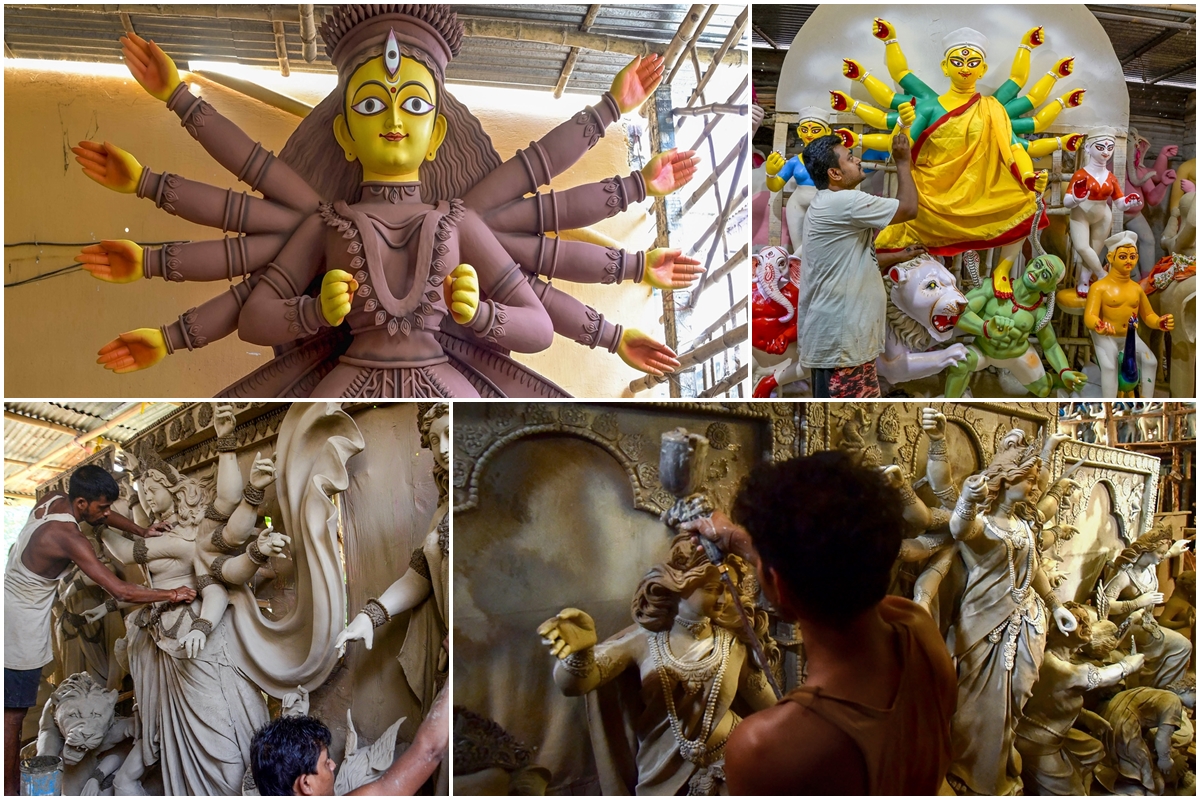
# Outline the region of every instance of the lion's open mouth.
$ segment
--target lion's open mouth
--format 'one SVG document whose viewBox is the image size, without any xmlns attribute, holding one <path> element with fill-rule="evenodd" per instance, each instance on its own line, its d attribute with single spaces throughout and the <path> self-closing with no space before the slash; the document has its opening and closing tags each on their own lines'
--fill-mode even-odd
<svg viewBox="0 0 1200 800">
<path fill-rule="evenodd" d="M 956 314 L 949 316 L 942 314 L 933 314 L 931 320 L 933 325 L 938 332 L 945 332 L 955 327 L 960 315 Z"/>
</svg>

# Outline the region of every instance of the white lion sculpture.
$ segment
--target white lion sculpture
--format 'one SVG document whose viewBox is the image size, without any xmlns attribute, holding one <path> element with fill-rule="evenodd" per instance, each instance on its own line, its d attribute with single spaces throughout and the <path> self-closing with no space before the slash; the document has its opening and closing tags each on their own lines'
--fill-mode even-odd
<svg viewBox="0 0 1200 800">
<path fill-rule="evenodd" d="M 885 352 L 878 358 L 877 371 L 880 379 L 892 385 L 933 375 L 967 358 L 967 348 L 962 343 L 950 343 L 955 334 L 955 324 L 967 305 L 966 298 L 959 289 L 952 274 L 933 257 L 924 255 L 890 268 L 884 277 L 889 291 Z"/>
<path fill-rule="evenodd" d="M 82 672 L 70 676 L 59 685 L 46 703 L 40 719 L 37 754 L 62 757 L 64 768 L 63 795 L 85 795 L 112 794 L 110 778 L 124 760 L 125 753 L 105 753 L 123 742 L 136 736 L 136 718 L 116 717 L 115 710 L 118 694 L 117 690 L 107 690 L 88 673 Z"/>
</svg>

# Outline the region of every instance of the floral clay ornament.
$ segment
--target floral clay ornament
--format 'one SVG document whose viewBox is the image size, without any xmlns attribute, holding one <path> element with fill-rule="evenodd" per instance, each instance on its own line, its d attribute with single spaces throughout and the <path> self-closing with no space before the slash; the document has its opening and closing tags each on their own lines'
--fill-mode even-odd
<svg viewBox="0 0 1200 800">
<path fill-rule="evenodd" d="M 243 340 L 278 347 L 276 359 L 221 393 L 247 397 L 367 396 L 382 397 L 565 396 L 560 388 L 509 358 L 510 351 L 535 352 L 547 348 L 556 332 L 590 348 L 603 347 L 638 369 L 659 376 L 680 366 L 672 351 L 640 332 L 617 325 L 552 285 L 552 279 L 589 283 L 643 282 L 659 288 L 687 288 L 703 269 L 674 249 L 635 253 L 547 236 L 596 223 L 650 196 L 663 196 L 690 181 L 697 162 L 692 153 L 672 151 L 655 156 L 642 171 L 561 192 L 536 192 L 584 155 L 618 117 L 639 107 L 662 79 L 661 57 L 639 57 L 621 71 L 601 100 L 503 164 L 477 119 L 445 89 L 445 68 L 461 47 L 462 27 L 452 7 L 441 5 L 336 6 L 320 29 L 338 74 L 338 87 L 304 119 L 277 159 L 181 83 L 175 65 L 158 46 L 131 33 L 122 40 L 127 65 L 140 84 L 179 115 L 186 129 L 219 163 L 264 196 L 253 197 L 146 170 L 128 153 L 110 144 L 83 142 L 74 150 L 87 175 L 108 188 L 148 198 L 173 215 L 236 234 L 228 239 L 145 249 L 131 242 L 107 240 L 86 249 L 80 259 L 98 279 L 121 283 L 155 275 L 175 281 L 245 278 L 229 291 L 182 315 L 177 323 L 127 332 L 101 349 L 99 363 L 119 373 L 145 369 L 179 349 L 196 349 L 236 331 Z"/>
</svg>

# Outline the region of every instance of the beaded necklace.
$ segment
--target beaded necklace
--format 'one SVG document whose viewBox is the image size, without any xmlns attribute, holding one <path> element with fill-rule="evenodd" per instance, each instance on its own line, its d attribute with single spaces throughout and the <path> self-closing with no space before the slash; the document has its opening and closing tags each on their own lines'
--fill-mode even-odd
<svg viewBox="0 0 1200 800">
<path fill-rule="evenodd" d="M 714 762 L 726 745 L 727 739 L 712 747 L 707 745 L 715 724 L 715 714 L 734 636 L 729 631 L 718 627 L 713 630 L 714 646 L 708 656 L 693 662 L 682 662 L 672 654 L 669 643 L 670 630 L 653 633 L 649 639 L 651 653 L 663 692 L 669 723 L 678 745 L 681 756 L 689 762 L 702 765 Z M 705 708 L 698 737 L 694 740 L 686 737 L 674 703 L 672 688 L 677 683 L 682 683 L 688 695 L 698 693 L 709 679 L 714 679 Z"/>
<path fill-rule="evenodd" d="M 1005 544 L 1006 550 L 1010 589 L 1010 594 L 1016 603 L 1023 604 L 1028 596 L 1033 573 L 1034 548 L 1030 528 L 1023 522 L 1016 519 L 1017 527 L 1013 529 L 1005 529 L 998 526 L 991 517 L 984 517 L 985 526 L 989 529 Z M 1024 579 L 1018 587 L 1016 578 L 1016 566 L 1014 556 L 1022 549 L 1026 551 L 1026 566 Z"/>
</svg>

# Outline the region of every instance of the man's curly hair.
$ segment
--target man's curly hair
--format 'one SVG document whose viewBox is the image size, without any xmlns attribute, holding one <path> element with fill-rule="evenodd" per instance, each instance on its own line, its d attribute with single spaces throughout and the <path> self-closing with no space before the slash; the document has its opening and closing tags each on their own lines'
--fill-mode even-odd
<svg viewBox="0 0 1200 800">
<path fill-rule="evenodd" d="M 764 566 L 774 569 L 805 615 L 834 622 L 852 619 L 881 601 L 887 592 L 891 571 L 902 541 L 904 502 L 898 490 L 886 484 L 880 471 L 855 465 L 850 456 L 839 451 L 828 451 L 783 462 L 763 464 L 753 470 L 742 486 L 733 506 L 734 519 L 748 530 Z"/>
</svg>

